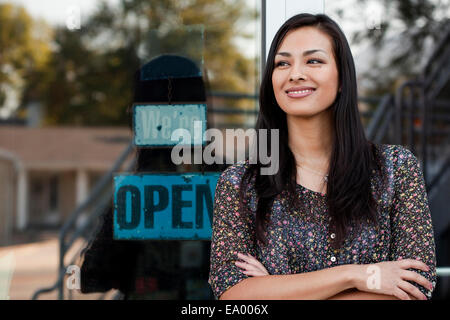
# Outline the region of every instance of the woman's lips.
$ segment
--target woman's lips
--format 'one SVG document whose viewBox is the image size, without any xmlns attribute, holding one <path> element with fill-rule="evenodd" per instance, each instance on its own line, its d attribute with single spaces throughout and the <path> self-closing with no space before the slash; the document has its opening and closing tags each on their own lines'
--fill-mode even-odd
<svg viewBox="0 0 450 320">
<path fill-rule="evenodd" d="M 316 90 L 303 90 L 301 91 L 291 91 L 287 93 L 288 96 L 292 98 L 300 98 L 308 96 L 312 94 Z"/>
</svg>

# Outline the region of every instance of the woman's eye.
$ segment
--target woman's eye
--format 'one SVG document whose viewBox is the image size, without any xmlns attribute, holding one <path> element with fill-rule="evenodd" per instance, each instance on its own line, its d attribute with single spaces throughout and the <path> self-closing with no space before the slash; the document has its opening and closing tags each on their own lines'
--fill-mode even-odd
<svg viewBox="0 0 450 320">
<path fill-rule="evenodd" d="M 317 59 L 310 59 L 309 58 L 308 63 L 311 61 L 315 61 L 319 63 L 322 63 L 322 61 Z M 314 63 L 312 64 L 316 64 L 318 63 Z"/>
<path fill-rule="evenodd" d="M 276 67 L 280 66 L 284 66 L 288 64 L 288 63 L 284 61 L 279 61 L 281 62 L 276 63 Z"/>
</svg>

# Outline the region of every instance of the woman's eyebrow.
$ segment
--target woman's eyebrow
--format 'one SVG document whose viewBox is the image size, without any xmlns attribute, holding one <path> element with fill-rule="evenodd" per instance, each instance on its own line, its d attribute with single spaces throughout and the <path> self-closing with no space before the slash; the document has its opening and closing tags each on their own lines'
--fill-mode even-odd
<svg viewBox="0 0 450 320">
<path fill-rule="evenodd" d="M 308 50 L 304 51 L 302 55 L 305 56 L 311 55 L 315 53 L 316 52 L 320 52 L 318 51 L 325 53 L 327 56 L 327 54 L 324 50 L 320 49 L 310 49 L 312 50 Z M 291 57 L 292 55 L 291 53 L 287 52 L 279 52 L 275 55 L 280 55 L 286 57 Z"/>
</svg>

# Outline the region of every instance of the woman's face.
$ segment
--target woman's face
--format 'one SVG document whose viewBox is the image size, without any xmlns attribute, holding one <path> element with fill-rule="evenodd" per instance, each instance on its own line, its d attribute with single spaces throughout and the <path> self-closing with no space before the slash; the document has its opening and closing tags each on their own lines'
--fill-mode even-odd
<svg viewBox="0 0 450 320">
<path fill-rule="evenodd" d="M 272 76 L 272 83 L 275 97 L 280 107 L 287 115 L 311 117 L 322 112 L 330 107 L 336 98 L 338 87 L 338 72 L 330 37 L 325 33 L 314 27 L 309 26 L 289 31 L 283 40 L 276 54 L 274 62 L 274 70 Z"/>
</svg>

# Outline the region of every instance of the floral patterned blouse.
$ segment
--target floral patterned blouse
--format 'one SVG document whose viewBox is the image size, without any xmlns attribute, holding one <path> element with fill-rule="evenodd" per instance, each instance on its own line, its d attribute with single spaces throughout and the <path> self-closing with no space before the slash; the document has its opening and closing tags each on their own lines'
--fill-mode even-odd
<svg viewBox="0 0 450 320">
<path fill-rule="evenodd" d="M 366 224 L 356 237 L 346 237 L 343 248 L 333 249 L 329 241 L 336 235 L 329 232 L 329 218 L 326 201 L 326 195 L 306 188 L 299 184 L 296 185 L 298 195 L 308 202 L 308 212 L 288 212 L 285 198 L 277 196 L 273 205 L 266 235 L 268 242 L 267 247 L 255 240 L 255 232 L 256 192 L 251 182 L 245 194 L 250 195 L 249 205 L 253 214 L 242 215 L 239 208 L 239 185 L 243 174 L 248 167 L 248 161 L 239 162 L 227 168 L 221 175 L 216 186 L 214 205 L 213 230 L 211 245 L 209 283 L 217 300 L 224 292 L 244 279 L 248 278 L 234 262 L 238 260 L 237 253 L 249 253 L 264 265 L 270 275 L 291 274 L 309 272 L 345 264 L 365 264 L 411 258 L 420 260 L 429 266 L 430 272 L 413 269 L 409 269 L 421 274 L 436 286 L 436 269 L 435 246 L 431 218 L 423 176 L 418 159 L 407 149 L 399 145 L 378 145 L 384 157 L 389 183 L 389 187 L 381 191 L 379 215 L 380 229 L 376 229 Z M 418 284 L 411 282 L 430 299 L 432 292 Z M 313 214 L 317 219 L 310 219 Z"/>
</svg>

